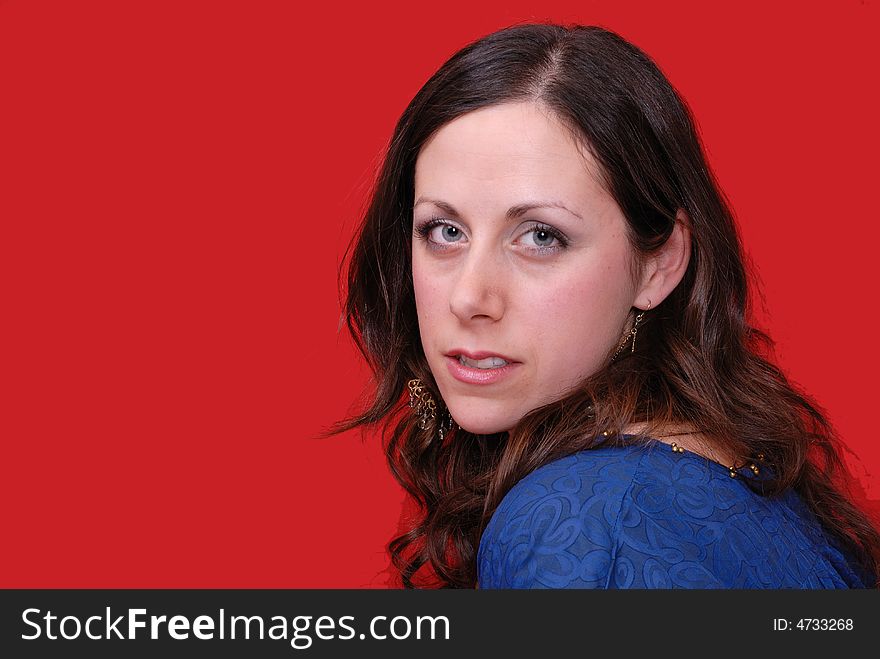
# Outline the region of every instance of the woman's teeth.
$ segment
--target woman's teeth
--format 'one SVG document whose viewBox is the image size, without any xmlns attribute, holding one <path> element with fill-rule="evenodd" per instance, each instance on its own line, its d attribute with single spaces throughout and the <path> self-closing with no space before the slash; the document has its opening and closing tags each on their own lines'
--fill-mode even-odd
<svg viewBox="0 0 880 659">
<path fill-rule="evenodd" d="M 472 360 L 462 355 L 459 355 L 459 360 L 461 364 L 472 368 L 487 369 L 496 368 L 505 366 L 508 362 L 498 357 L 494 357 L 478 360 Z"/>
</svg>

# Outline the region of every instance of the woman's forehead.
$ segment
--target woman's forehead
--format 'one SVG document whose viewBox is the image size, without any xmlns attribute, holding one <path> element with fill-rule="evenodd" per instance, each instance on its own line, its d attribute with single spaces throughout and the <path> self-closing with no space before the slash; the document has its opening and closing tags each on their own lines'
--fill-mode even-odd
<svg viewBox="0 0 880 659">
<path fill-rule="evenodd" d="M 548 199 L 557 200 L 577 213 L 597 214 L 612 201 L 604 189 L 596 162 L 561 121 L 542 107 L 530 102 L 491 106 L 462 115 L 439 129 L 421 149 L 415 166 L 415 198 L 441 198 L 454 204 L 453 197 L 462 205 L 472 204 L 479 200 L 481 204 L 508 204 L 519 199 Z"/>
<path fill-rule="evenodd" d="M 592 163 L 592 158 L 578 143 L 562 121 L 542 106 L 532 102 L 500 104 L 465 113 L 438 129 L 421 149 L 416 165 L 454 158 L 467 161 L 484 168 L 501 167 L 537 167 L 559 163 L 584 166 Z"/>
</svg>

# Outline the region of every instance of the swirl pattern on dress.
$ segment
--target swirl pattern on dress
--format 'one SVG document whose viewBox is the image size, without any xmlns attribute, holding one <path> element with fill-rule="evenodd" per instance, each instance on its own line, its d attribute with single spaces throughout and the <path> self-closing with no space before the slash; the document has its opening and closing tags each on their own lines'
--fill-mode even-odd
<svg viewBox="0 0 880 659">
<path fill-rule="evenodd" d="M 484 531 L 477 554 L 479 588 L 718 588 L 733 589 L 832 588 L 872 588 L 871 576 L 857 566 L 792 488 L 775 497 L 760 495 L 752 485 L 767 475 L 756 476 L 744 466 L 733 479 L 726 467 L 690 451 L 675 453 L 657 439 L 650 445 L 608 446 L 582 451 L 540 467 L 517 483 L 502 500 Z"/>
</svg>

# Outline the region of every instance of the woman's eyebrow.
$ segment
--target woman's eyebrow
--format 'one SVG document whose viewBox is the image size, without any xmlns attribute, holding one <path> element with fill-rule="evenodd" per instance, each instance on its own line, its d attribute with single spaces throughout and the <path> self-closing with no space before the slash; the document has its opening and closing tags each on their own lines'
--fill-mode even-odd
<svg viewBox="0 0 880 659">
<path fill-rule="evenodd" d="M 538 201 L 534 202 L 527 202 L 510 207 L 506 213 L 507 220 L 515 219 L 520 217 L 530 210 L 538 208 L 558 208 L 566 211 L 583 221 L 583 218 L 577 213 L 573 211 L 560 202 L 556 201 Z M 436 206 L 445 212 L 457 218 L 461 218 L 461 216 L 455 208 L 450 204 L 444 201 L 420 196 L 418 200 L 414 203 L 414 208 L 423 203 L 430 203 Z"/>
</svg>

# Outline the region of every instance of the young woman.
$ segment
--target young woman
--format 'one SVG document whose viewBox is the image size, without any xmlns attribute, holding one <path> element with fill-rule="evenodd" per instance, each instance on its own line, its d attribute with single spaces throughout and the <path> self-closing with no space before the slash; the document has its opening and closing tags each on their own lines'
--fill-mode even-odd
<svg viewBox="0 0 880 659">
<path fill-rule="evenodd" d="M 492 33 L 456 52 L 416 94 L 397 125 L 349 262 L 346 319 L 355 341 L 375 372 L 376 392 L 369 409 L 332 427 L 331 433 L 383 422 L 390 470 L 419 505 L 419 520 L 388 547 L 405 587 L 556 588 L 570 587 L 815 588 L 876 587 L 880 562 L 880 536 L 871 520 L 850 501 L 842 444 L 818 408 L 773 365 L 770 337 L 750 325 L 748 279 L 736 226 L 709 169 L 687 107 L 650 58 L 613 32 L 595 27 L 528 24 Z"/>
</svg>

